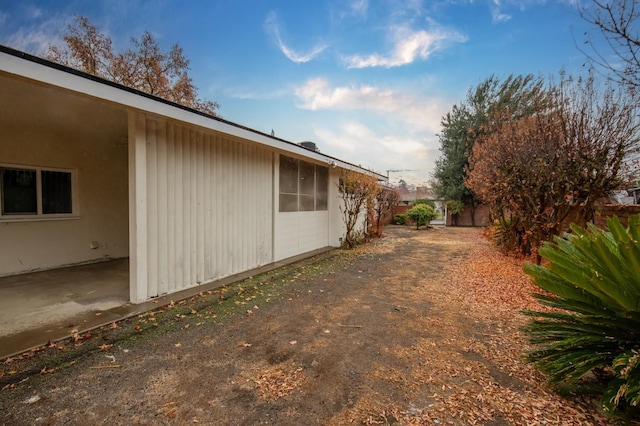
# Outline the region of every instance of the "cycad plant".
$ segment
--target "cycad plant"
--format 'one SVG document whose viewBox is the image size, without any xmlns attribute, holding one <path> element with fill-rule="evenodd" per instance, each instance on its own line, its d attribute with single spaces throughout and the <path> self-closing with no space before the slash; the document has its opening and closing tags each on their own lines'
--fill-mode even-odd
<svg viewBox="0 0 640 426">
<path fill-rule="evenodd" d="M 607 220 L 607 230 L 601 230 L 590 224 L 585 228 L 572 226 L 572 233 L 544 245 L 538 252 L 549 261 L 546 267 L 528 263 L 524 269 L 546 293 L 534 295 L 541 304 L 553 308 L 547 311 L 524 311 L 532 319 L 524 328 L 535 348 L 527 353 L 527 359 L 549 376 L 552 383 L 575 382 L 590 372 L 594 372 L 599 379 L 604 380 L 605 387 L 601 402 L 604 409 L 611 414 L 618 410 L 636 407 L 640 404 L 640 215 L 630 218 L 628 228 L 623 227 L 616 216 Z"/>
</svg>

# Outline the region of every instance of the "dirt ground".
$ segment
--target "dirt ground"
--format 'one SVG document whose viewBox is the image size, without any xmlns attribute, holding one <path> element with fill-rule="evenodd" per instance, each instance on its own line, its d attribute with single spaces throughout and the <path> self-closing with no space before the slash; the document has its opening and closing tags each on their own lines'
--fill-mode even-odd
<svg viewBox="0 0 640 426">
<path fill-rule="evenodd" d="M 525 320 L 518 310 L 536 307 L 529 295 L 533 288 L 521 270 L 522 262 L 499 255 L 475 228 L 437 228 L 422 230 L 391 226 L 384 238 L 350 251 L 336 251 L 263 276 L 256 276 L 231 288 L 161 307 L 156 311 L 81 336 L 70 330 L 73 339 L 4 361 L 0 375 L 0 425 L 70 425 L 83 424 L 140 425 L 171 424 L 257 425 L 262 424 L 293 425 L 395 424 L 405 425 L 611 424 L 597 413 L 592 397 L 575 397 L 565 400 L 548 388 L 542 376 L 522 360 L 527 340 L 517 329 Z"/>
</svg>

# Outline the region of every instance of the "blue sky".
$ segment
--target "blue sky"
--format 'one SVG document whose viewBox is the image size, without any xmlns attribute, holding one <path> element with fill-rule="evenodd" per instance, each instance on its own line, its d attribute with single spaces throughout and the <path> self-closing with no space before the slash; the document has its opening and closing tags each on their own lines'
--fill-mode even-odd
<svg viewBox="0 0 640 426">
<path fill-rule="evenodd" d="M 220 114 L 226 119 L 270 134 L 272 129 L 278 137 L 294 142 L 313 140 L 323 152 L 386 174 L 386 170 L 413 170 L 389 174 L 392 182 L 402 178 L 419 186 L 428 183 L 439 151 L 440 118 L 465 96 L 468 89 L 493 74 L 504 78 L 510 74 L 558 75 L 560 69 L 575 74 L 584 73 L 585 56 L 576 47 L 589 27 L 578 15 L 574 2 L 534 0 L 452 0 L 446 1 L 394 0 L 242 0 L 140 1 L 132 0 L 20 1 L 0 0 L 0 44 L 41 56 L 49 44 L 60 44 L 67 25 L 76 13 L 84 16 L 112 39 L 116 50 L 128 48 L 131 36 L 139 37 L 145 29 L 152 33 L 165 51 L 178 42 L 191 62 L 191 74 L 202 97 L 220 102 Z"/>
</svg>

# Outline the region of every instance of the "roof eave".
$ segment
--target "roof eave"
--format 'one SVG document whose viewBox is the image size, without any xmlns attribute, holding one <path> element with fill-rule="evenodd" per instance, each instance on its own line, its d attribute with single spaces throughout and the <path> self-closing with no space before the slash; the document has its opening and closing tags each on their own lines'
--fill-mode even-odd
<svg viewBox="0 0 640 426">
<path fill-rule="evenodd" d="M 383 175 L 332 156 L 309 150 L 300 145 L 238 124 L 137 90 L 13 49 L 0 45 L 0 71 L 36 81 L 47 85 L 54 86 L 119 105 L 127 109 L 133 109 L 183 122 L 250 141 L 287 153 L 293 154 L 329 164 L 338 167 L 372 175 L 379 179 L 387 179 Z"/>
</svg>

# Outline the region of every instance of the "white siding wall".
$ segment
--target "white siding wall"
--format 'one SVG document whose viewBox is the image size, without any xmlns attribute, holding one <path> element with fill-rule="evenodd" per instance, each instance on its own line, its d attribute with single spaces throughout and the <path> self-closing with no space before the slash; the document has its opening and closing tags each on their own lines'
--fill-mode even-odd
<svg viewBox="0 0 640 426">
<path fill-rule="evenodd" d="M 274 168 L 274 204 L 275 208 L 274 239 L 274 262 L 331 245 L 338 246 L 336 241 L 330 241 L 330 234 L 337 233 L 331 229 L 335 224 L 333 210 L 337 209 L 337 205 L 333 197 L 332 187 L 337 186 L 336 173 L 330 171 L 329 182 L 329 190 L 328 211 L 300 212 L 279 212 L 279 157 L 276 156 Z"/>
<path fill-rule="evenodd" d="M 196 130 L 176 123 L 158 120 L 136 113 L 131 113 L 129 134 L 130 148 L 130 184 L 134 185 L 130 195 L 131 249 L 131 300 L 137 302 L 214 280 L 272 262 L 273 198 L 273 154 L 265 149 L 210 132 Z"/>
<path fill-rule="evenodd" d="M 317 249 L 329 246 L 328 234 L 329 216 L 327 211 L 318 211 L 316 212 L 296 212 L 276 213 L 275 233 L 275 261 L 280 260 Z"/>
<path fill-rule="evenodd" d="M 331 167 L 329 177 L 329 196 L 328 200 L 329 218 L 329 246 L 340 247 L 340 239 L 344 237 L 345 233 L 345 227 L 340 208 L 340 202 L 338 188 L 340 169 Z"/>
</svg>

